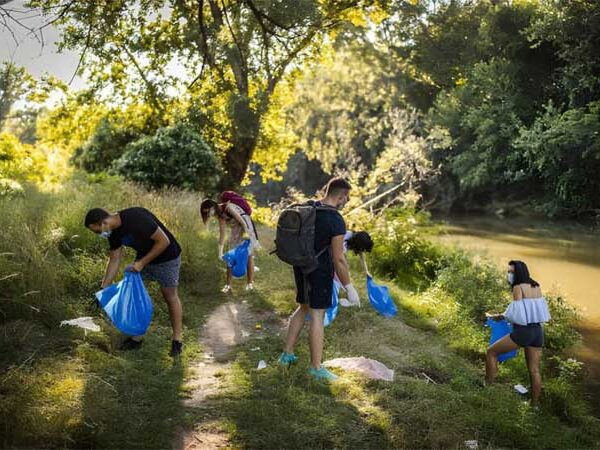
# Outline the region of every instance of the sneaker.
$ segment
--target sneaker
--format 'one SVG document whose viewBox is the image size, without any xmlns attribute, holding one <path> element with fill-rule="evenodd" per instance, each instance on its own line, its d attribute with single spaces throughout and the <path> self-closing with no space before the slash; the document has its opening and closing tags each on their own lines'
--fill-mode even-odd
<svg viewBox="0 0 600 450">
<path fill-rule="evenodd" d="M 119 348 L 120 350 L 124 351 L 135 350 L 139 349 L 142 345 L 143 341 L 141 340 L 134 340 L 133 338 L 129 337 L 123 341 Z"/>
<path fill-rule="evenodd" d="M 248 283 L 245 288 L 246 291 L 250 291 L 254 290 L 254 288 L 253 283 Z"/>
<path fill-rule="evenodd" d="M 172 344 L 170 354 L 170 356 L 174 357 L 178 356 L 182 353 L 182 349 L 183 345 L 181 341 L 172 340 Z"/>
<path fill-rule="evenodd" d="M 336 381 L 339 377 L 321 366 L 319 369 L 312 368 L 314 367 L 309 368 L 308 373 L 315 379 L 319 381 Z"/>
<path fill-rule="evenodd" d="M 293 353 L 282 352 L 278 360 L 279 365 L 284 366 L 289 366 L 296 363 L 298 359 Z"/>
<path fill-rule="evenodd" d="M 232 291 L 232 289 L 230 285 L 226 285 L 222 288 L 221 292 L 225 294 L 231 293 Z"/>
</svg>

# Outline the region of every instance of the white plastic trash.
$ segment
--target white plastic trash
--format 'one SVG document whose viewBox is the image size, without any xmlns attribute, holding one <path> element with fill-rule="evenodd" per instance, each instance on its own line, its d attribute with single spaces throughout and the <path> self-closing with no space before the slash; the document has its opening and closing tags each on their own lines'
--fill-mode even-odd
<svg viewBox="0 0 600 450">
<path fill-rule="evenodd" d="M 518 384 L 514 386 L 515 391 L 519 392 L 518 393 L 523 395 L 528 393 L 528 389 L 522 385 L 520 384 Z"/>
<path fill-rule="evenodd" d="M 257 367 L 257 370 L 261 370 L 267 367 L 267 363 L 263 360 L 260 360 Z"/>
<path fill-rule="evenodd" d="M 60 327 L 67 325 L 76 326 L 86 330 L 98 332 L 100 331 L 100 327 L 96 324 L 94 322 L 92 317 L 79 317 L 79 318 L 68 320 L 61 321 Z"/>
<path fill-rule="evenodd" d="M 476 440 L 468 440 L 464 442 L 466 447 L 467 448 L 471 450 L 477 450 L 478 448 L 478 441 Z"/>
<path fill-rule="evenodd" d="M 380 362 L 375 360 L 366 358 L 361 356 L 362 357 L 338 358 L 324 362 L 322 366 L 329 367 L 335 367 L 351 371 L 356 371 L 372 379 L 377 379 L 387 381 L 393 381 L 394 375 L 394 370 L 390 369 Z"/>
</svg>

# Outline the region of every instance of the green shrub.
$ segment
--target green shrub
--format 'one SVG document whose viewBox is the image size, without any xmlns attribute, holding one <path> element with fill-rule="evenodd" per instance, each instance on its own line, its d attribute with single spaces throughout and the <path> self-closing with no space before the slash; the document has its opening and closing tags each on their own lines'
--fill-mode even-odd
<svg viewBox="0 0 600 450">
<path fill-rule="evenodd" d="M 21 143 L 17 137 L 10 133 L 3 131 L 0 135 L 0 179 L 23 181 L 41 181 L 46 174 L 47 163 L 45 155 L 35 147 L 31 145 Z M 6 191 L 19 190 L 17 186 L 7 180 L 0 189 L 0 191 Z M 15 185 L 11 188 L 11 184 Z"/>
<path fill-rule="evenodd" d="M 444 254 L 440 246 L 428 239 L 427 232 L 424 226 L 429 225 L 429 217 L 424 213 L 416 213 L 410 209 L 396 209 L 391 211 L 371 229 L 375 244 L 371 259 L 374 269 L 381 274 L 394 279 L 409 288 L 425 288 L 434 280 L 437 272 L 443 265 Z"/>
<path fill-rule="evenodd" d="M 99 122 L 94 133 L 89 140 L 75 150 L 71 160 L 78 167 L 92 173 L 104 171 L 109 169 L 115 160 L 122 156 L 127 145 L 141 137 L 141 133 L 135 129 L 116 124 L 107 117 L 103 117 Z"/>
<path fill-rule="evenodd" d="M 214 188 L 219 179 L 220 171 L 218 160 L 215 154 L 198 133 L 185 124 L 179 124 L 172 127 L 159 129 L 154 136 L 142 138 L 128 146 L 126 152 L 115 164 L 116 171 L 130 180 L 142 183 L 148 186 L 156 188 L 168 186 L 207 191 Z"/>
</svg>

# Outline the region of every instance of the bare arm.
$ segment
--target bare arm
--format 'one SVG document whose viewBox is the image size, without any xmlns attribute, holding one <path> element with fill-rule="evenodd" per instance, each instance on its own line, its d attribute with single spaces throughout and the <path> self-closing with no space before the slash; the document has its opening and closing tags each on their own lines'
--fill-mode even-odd
<svg viewBox="0 0 600 450">
<path fill-rule="evenodd" d="M 351 283 L 349 268 L 344 252 L 344 235 L 340 235 L 332 238 L 331 243 L 332 257 L 335 271 L 343 286 L 345 286 Z"/>
<path fill-rule="evenodd" d="M 219 240 L 218 245 L 219 253 L 219 257 L 221 257 L 223 253 L 224 243 L 225 243 L 226 231 L 226 221 L 223 219 L 219 217 L 218 219 L 219 225 Z"/>
<path fill-rule="evenodd" d="M 219 224 L 219 245 L 224 245 L 226 234 L 226 221 L 223 219 L 219 218 L 218 220 Z"/>
<path fill-rule="evenodd" d="M 101 283 L 101 288 L 103 289 L 110 285 L 114 280 L 118 272 L 122 255 L 122 246 L 117 249 L 109 251 L 109 258 L 105 273 Z"/>
<path fill-rule="evenodd" d="M 241 225 L 246 233 L 250 238 L 252 243 L 256 246 L 258 242 L 253 229 L 250 229 L 247 224 L 242 218 L 240 214 L 228 203 L 226 207 L 227 212 Z"/>
<path fill-rule="evenodd" d="M 141 264 L 142 268 L 148 264 L 162 253 L 168 247 L 170 243 L 170 239 L 159 226 L 154 233 L 150 237 L 154 242 L 154 243 L 150 251 L 142 258 L 136 262 Z"/>
</svg>

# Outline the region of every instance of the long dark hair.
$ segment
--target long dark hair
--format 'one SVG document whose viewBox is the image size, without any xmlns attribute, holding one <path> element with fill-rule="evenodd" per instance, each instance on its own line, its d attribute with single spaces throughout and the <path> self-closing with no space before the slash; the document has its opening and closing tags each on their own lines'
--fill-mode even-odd
<svg viewBox="0 0 600 450">
<path fill-rule="evenodd" d="M 219 212 L 218 203 L 211 199 L 205 199 L 201 202 L 200 207 L 200 214 L 202 218 L 203 223 L 207 224 L 206 223 L 209 217 L 209 213 L 212 208 L 218 216 L 219 214 L 220 216 Z"/>
<path fill-rule="evenodd" d="M 514 266 L 514 279 L 512 285 L 513 287 L 520 284 L 529 284 L 533 287 L 538 287 L 539 283 L 530 277 L 530 274 L 527 265 L 522 261 L 516 260 L 512 260 L 507 264 Z"/>
</svg>

